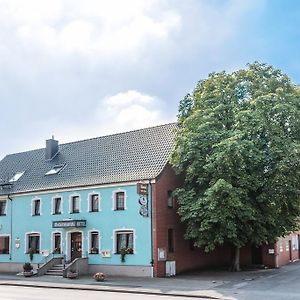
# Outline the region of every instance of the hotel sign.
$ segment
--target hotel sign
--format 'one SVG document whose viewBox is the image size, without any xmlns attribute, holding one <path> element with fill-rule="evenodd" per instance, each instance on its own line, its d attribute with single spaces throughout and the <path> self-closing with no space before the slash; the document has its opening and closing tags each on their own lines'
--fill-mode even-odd
<svg viewBox="0 0 300 300">
<path fill-rule="evenodd" d="M 148 193 L 148 184 L 142 183 L 137 183 L 137 193 L 140 195 L 147 195 Z"/>
<path fill-rule="evenodd" d="M 86 227 L 86 220 L 65 220 L 61 221 L 53 221 L 52 224 L 52 228 L 62 228 L 77 227 L 75 228 L 82 227 Z"/>
</svg>

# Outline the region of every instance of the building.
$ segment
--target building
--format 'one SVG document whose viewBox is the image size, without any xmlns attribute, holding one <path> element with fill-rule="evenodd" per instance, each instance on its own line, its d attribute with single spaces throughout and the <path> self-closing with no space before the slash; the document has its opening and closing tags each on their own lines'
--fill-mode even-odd
<svg viewBox="0 0 300 300">
<path fill-rule="evenodd" d="M 173 148 L 177 125 L 173 123 L 154 127 L 59 145 L 55 139 L 46 140 L 46 148 L 8 155 L 0 162 L 0 271 L 17 272 L 22 271 L 22 265 L 32 257 L 32 262 L 42 275 L 56 264 L 65 263 L 64 276 L 69 268 L 75 268 L 82 273 L 92 274 L 98 271 L 113 275 L 149 276 L 164 276 L 202 267 L 217 265 L 229 265 L 231 258 L 231 248 L 223 247 L 207 254 L 193 247 L 192 243 L 184 239 L 184 227 L 177 214 L 177 205 L 172 192 L 183 183 L 168 163 L 169 156 Z M 271 245 L 252 250 L 250 246 L 242 249 L 241 256 L 243 264 L 262 263 L 275 267 L 288 261 L 299 258 L 298 236 L 286 240 L 280 241 L 278 245 Z"/>
</svg>

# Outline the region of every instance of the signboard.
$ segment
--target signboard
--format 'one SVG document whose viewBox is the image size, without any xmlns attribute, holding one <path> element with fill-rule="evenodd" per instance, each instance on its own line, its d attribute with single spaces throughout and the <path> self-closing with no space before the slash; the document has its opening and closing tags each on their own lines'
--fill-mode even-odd
<svg viewBox="0 0 300 300">
<path fill-rule="evenodd" d="M 111 250 L 102 250 L 101 252 L 101 256 L 104 258 L 110 258 L 111 256 Z"/>
<path fill-rule="evenodd" d="M 147 195 L 148 193 L 148 184 L 142 183 L 137 183 L 137 193 L 140 195 Z"/>
<path fill-rule="evenodd" d="M 79 227 L 86 227 L 86 220 L 65 220 L 61 221 L 53 221 L 52 224 L 52 228 L 60 228 Z"/>
</svg>

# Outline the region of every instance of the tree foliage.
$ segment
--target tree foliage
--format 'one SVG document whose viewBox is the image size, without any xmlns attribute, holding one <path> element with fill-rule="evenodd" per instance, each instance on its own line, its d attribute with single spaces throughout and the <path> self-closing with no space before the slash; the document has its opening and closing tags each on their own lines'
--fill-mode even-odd
<svg viewBox="0 0 300 300">
<path fill-rule="evenodd" d="M 283 236 L 297 227 L 297 218 L 300 213 L 300 90 L 285 74 L 269 65 L 256 62 L 243 69 L 230 74 L 223 72 L 210 74 L 207 79 L 199 82 L 192 95 L 187 95 L 180 103 L 178 119 L 180 125 L 178 131 L 176 146 L 170 161 L 178 171 L 185 174 L 184 186 L 177 191 L 179 206 L 179 214 L 187 226 L 186 237 L 194 240 L 196 245 L 210 251 L 219 245 L 230 244 L 238 248 L 250 243 L 257 245 L 275 241 L 276 237 Z"/>
</svg>

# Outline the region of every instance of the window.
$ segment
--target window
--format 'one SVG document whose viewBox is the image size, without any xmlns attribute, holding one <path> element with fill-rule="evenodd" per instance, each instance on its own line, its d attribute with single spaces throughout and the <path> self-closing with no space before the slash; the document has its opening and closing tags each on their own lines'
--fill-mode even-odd
<svg viewBox="0 0 300 300">
<path fill-rule="evenodd" d="M 126 249 L 127 254 L 133 254 L 134 245 L 133 244 L 133 231 L 117 231 L 116 234 L 116 253 L 119 254 L 121 253 L 121 249 Z"/>
<path fill-rule="evenodd" d="M 0 203 L 0 216 L 5 216 L 6 214 L 6 200 L 1 200 Z"/>
<path fill-rule="evenodd" d="M 168 252 L 172 253 L 173 251 L 174 253 L 174 230 L 172 229 L 168 229 Z"/>
<path fill-rule="evenodd" d="M 97 194 L 93 194 L 91 195 L 90 196 L 90 212 L 98 212 L 99 210 L 99 195 Z"/>
<path fill-rule="evenodd" d="M 53 253 L 60 254 L 61 254 L 61 233 L 57 232 L 58 233 L 54 233 L 54 242 Z"/>
<path fill-rule="evenodd" d="M 0 236 L 0 254 L 9 254 L 9 236 Z"/>
<path fill-rule="evenodd" d="M 124 210 L 125 208 L 125 193 L 123 192 L 116 192 L 115 195 L 115 210 Z"/>
<path fill-rule="evenodd" d="M 58 164 L 60 165 L 56 165 L 52 167 L 53 168 L 49 170 L 45 175 L 52 175 L 57 174 L 67 165 L 65 164 Z"/>
<path fill-rule="evenodd" d="M 174 206 L 174 195 L 172 191 L 170 190 L 168 190 L 167 195 L 167 204 L 168 208 L 173 208 Z"/>
<path fill-rule="evenodd" d="M 40 235 L 37 233 L 27 234 L 27 251 L 29 254 L 29 250 L 32 249 L 33 251 L 33 253 L 39 253 L 40 251 Z"/>
<path fill-rule="evenodd" d="M 79 196 L 72 196 L 71 199 L 71 213 L 79 213 L 80 209 L 79 202 Z"/>
<path fill-rule="evenodd" d="M 53 214 L 61 214 L 61 204 L 62 200 L 61 197 L 56 197 L 54 198 L 53 199 Z"/>
<path fill-rule="evenodd" d="M 22 172 L 18 172 L 8 181 L 11 183 L 18 181 L 22 176 L 25 172 L 26 171 Z"/>
<path fill-rule="evenodd" d="M 40 214 L 41 200 L 39 199 L 35 199 L 34 201 L 33 199 L 32 206 L 33 204 L 32 211 L 32 215 L 35 216 L 39 216 Z"/>
<path fill-rule="evenodd" d="M 99 233 L 96 231 L 94 231 L 90 233 L 90 254 L 98 254 L 99 252 Z"/>
</svg>

